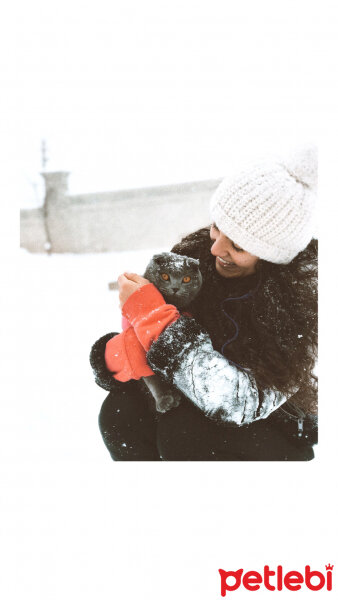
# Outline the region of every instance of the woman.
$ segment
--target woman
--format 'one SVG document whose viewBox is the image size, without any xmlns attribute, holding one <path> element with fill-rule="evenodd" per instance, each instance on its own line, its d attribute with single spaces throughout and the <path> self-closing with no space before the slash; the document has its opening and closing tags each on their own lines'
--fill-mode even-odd
<svg viewBox="0 0 338 600">
<path fill-rule="evenodd" d="M 316 154 L 314 148 L 308 148 L 288 159 L 263 161 L 225 179 L 211 198 L 212 227 L 195 232 L 174 247 L 172 251 L 199 259 L 203 280 L 202 290 L 189 309 L 194 318 L 180 316 L 175 308 L 165 304 L 162 296 L 147 280 L 135 274 L 124 274 L 119 279 L 122 312 L 132 325 L 130 333 L 147 352 L 147 364 L 141 368 L 131 343 L 127 353 L 131 357 L 130 372 L 134 374 L 134 381 L 121 383 L 132 376 L 120 377 L 109 349 L 114 334 L 109 334 L 96 342 L 91 352 L 91 362 L 98 385 L 110 391 L 102 407 L 99 420 L 102 436 L 114 460 L 311 460 L 314 456 L 312 447 L 316 440 L 316 379 L 313 374 L 317 336 L 316 264 L 317 244 L 313 238 L 313 208 L 316 174 Z M 149 367 L 182 391 L 185 397 L 179 406 L 163 414 L 155 414 L 149 408 L 149 398 L 139 378 L 149 374 Z"/>
</svg>

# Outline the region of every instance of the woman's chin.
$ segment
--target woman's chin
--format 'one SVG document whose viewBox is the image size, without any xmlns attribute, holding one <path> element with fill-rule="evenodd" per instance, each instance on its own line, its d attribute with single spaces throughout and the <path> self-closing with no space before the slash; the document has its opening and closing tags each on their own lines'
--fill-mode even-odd
<svg viewBox="0 0 338 600">
<path fill-rule="evenodd" d="M 224 267 L 216 260 L 216 269 L 217 271 L 222 277 L 227 278 L 233 278 L 240 277 L 244 276 L 241 269 L 238 267 Z"/>
</svg>

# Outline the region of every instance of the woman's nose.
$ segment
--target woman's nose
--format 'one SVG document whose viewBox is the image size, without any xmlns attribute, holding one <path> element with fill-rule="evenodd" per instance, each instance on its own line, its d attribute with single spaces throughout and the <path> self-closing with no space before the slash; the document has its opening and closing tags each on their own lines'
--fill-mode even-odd
<svg viewBox="0 0 338 600">
<path fill-rule="evenodd" d="M 211 253 L 216 256 L 226 257 L 227 255 L 231 256 L 230 255 L 229 251 L 230 247 L 229 241 L 226 238 L 222 239 L 218 238 L 214 242 L 211 248 Z"/>
</svg>

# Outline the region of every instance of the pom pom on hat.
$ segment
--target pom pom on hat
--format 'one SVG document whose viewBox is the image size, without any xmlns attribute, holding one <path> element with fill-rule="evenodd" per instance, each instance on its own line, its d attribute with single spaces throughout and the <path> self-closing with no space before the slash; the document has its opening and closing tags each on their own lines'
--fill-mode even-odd
<svg viewBox="0 0 338 600">
<path fill-rule="evenodd" d="M 309 187 L 315 189 L 317 188 L 317 148 L 314 146 L 309 146 L 298 150 L 292 154 L 289 158 L 284 161 L 284 165 L 291 175 L 295 177 L 296 180 Z"/>
<path fill-rule="evenodd" d="M 315 146 L 308 146 L 295 152 L 288 157 L 279 159 L 269 159 L 254 163 L 234 174 L 226 177 L 217 188 L 211 199 L 211 215 L 219 229 L 236 244 L 259 258 L 276 263 L 288 263 L 307 246 L 313 236 L 314 230 L 313 218 L 317 175 L 317 152 Z"/>
</svg>

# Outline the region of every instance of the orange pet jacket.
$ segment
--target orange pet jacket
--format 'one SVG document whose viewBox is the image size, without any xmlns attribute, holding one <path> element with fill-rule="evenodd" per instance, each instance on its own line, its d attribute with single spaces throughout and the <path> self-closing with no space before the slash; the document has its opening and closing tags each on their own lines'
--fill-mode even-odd
<svg viewBox="0 0 338 600">
<path fill-rule="evenodd" d="M 166 304 L 162 295 L 152 283 L 142 286 L 131 295 L 123 305 L 122 314 L 125 318 L 124 323 L 125 330 L 107 342 L 105 352 L 105 360 L 108 370 L 114 373 L 114 379 L 123 382 L 133 379 L 137 380 L 154 374 L 147 363 L 146 354 L 152 343 L 157 340 L 159 336 L 165 328 L 176 321 L 181 316 L 178 310 L 174 305 Z"/>
</svg>

